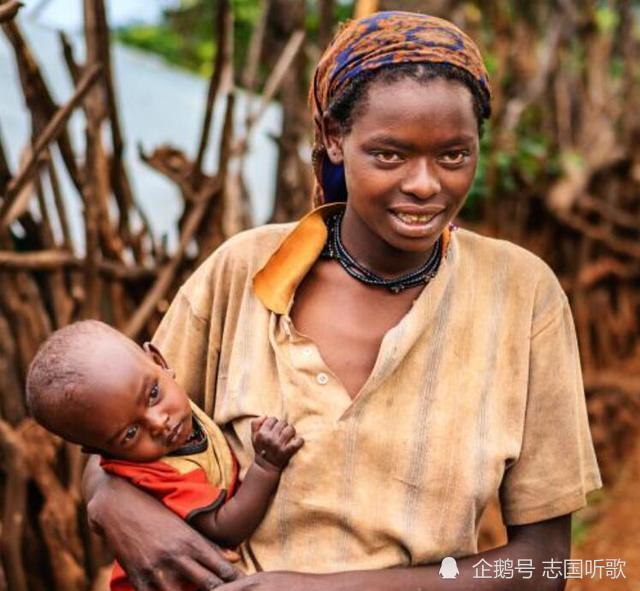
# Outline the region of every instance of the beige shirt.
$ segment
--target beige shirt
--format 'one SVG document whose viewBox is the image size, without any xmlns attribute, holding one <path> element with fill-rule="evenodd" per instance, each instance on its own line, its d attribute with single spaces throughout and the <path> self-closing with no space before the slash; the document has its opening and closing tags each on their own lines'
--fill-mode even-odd
<svg viewBox="0 0 640 591">
<path fill-rule="evenodd" d="M 196 405 L 192 402 L 192 410 L 205 434 L 207 439 L 207 444 L 204 449 L 181 455 L 169 455 L 162 457 L 161 461 L 172 467 L 181 474 L 186 474 L 197 469 L 203 470 L 206 475 L 209 484 L 225 491 L 233 490 L 236 485 L 236 468 L 232 454 L 224 435 L 214 421 Z"/>
<path fill-rule="evenodd" d="M 384 336 L 373 371 L 354 401 L 332 373 L 312 341 L 297 332 L 288 315 L 297 286 L 319 254 L 327 232 L 321 217 L 336 208 L 331 205 L 308 215 L 299 224 L 269 225 L 238 234 L 219 248 L 181 288 L 154 339 L 195 401 L 221 425 L 244 473 L 253 459 L 249 421 L 260 414 L 286 418 L 306 441 L 284 472 L 277 494 L 262 524 L 243 548 L 246 571 L 286 569 L 313 572 L 375 568 L 435 562 L 446 556 L 463 557 L 477 552 L 478 521 L 489 499 L 499 491 L 505 523 L 513 525 L 536 522 L 574 511 L 586 505 L 585 494 L 602 486 L 589 430 L 574 328 L 567 300 L 551 270 L 538 257 L 508 242 L 486 238 L 462 229 L 453 232 L 437 276 L 420 294 L 409 313 Z M 326 323 L 340 322 L 338 309 Z"/>
</svg>

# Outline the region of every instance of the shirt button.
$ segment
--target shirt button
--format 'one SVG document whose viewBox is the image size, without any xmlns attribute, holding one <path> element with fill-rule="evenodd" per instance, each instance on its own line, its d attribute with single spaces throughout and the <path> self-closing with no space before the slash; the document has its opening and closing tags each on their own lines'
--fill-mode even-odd
<svg viewBox="0 0 640 591">
<path fill-rule="evenodd" d="M 305 357 L 310 357 L 312 354 L 312 349 L 309 347 L 305 347 L 302 352 Z"/>
<path fill-rule="evenodd" d="M 328 383 L 329 379 L 328 375 L 323 372 L 321 372 L 317 374 L 316 379 L 317 383 L 321 385 L 324 385 Z"/>
</svg>

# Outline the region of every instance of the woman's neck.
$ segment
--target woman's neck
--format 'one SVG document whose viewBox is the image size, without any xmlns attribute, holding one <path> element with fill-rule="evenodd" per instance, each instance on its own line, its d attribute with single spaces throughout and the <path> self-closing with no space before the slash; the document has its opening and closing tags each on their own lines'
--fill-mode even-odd
<svg viewBox="0 0 640 591">
<path fill-rule="evenodd" d="M 385 278 L 397 277 L 417 269 L 424 265 L 431 253 L 434 245 L 424 252 L 405 251 L 395 248 L 370 229 L 358 215 L 355 211 L 347 206 L 342 220 L 341 231 L 341 239 L 344 246 L 351 256 L 367 269 Z"/>
</svg>

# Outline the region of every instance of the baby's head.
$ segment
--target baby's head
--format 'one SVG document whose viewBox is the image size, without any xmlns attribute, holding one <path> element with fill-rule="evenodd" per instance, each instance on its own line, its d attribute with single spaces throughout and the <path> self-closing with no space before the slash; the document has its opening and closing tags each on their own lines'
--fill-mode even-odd
<svg viewBox="0 0 640 591">
<path fill-rule="evenodd" d="M 189 400 L 183 388 L 177 384 L 161 353 L 148 342 L 141 348 L 128 338 L 102 322 L 87 320 L 72 324 L 53 333 L 38 351 L 29 368 L 26 385 L 28 406 L 34 418 L 46 428 L 67 440 L 112 457 L 137 462 L 154 461 L 184 445 L 192 433 L 192 415 Z"/>
</svg>

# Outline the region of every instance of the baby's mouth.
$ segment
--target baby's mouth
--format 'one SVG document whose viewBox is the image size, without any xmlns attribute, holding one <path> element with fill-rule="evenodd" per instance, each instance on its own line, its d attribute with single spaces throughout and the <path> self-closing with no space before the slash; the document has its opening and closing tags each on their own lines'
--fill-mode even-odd
<svg viewBox="0 0 640 591">
<path fill-rule="evenodd" d="M 183 429 L 183 425 L 184 421 L 181 421 L 172 429 L 167 438 L 166 443 L 167 447 L 173 446 L 179 438 Z"/>
</svg>

